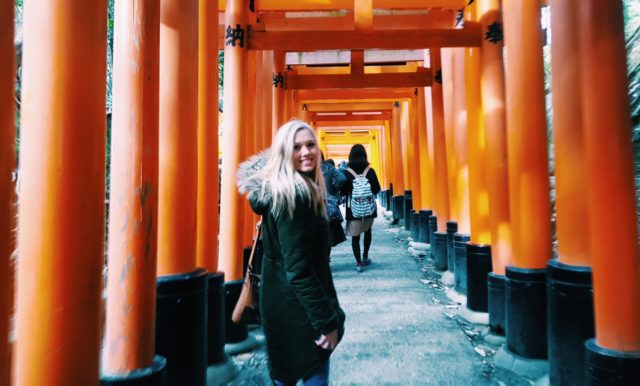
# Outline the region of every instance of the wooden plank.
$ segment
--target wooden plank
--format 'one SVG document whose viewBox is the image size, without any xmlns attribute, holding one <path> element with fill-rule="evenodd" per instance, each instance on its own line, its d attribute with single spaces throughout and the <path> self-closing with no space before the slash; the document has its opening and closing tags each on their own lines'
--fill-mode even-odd
<svg viewBox="0 0 640 386">
<path fill-rule="evenodd" d="M 350 100 L 354 103 L 356 100 L 383 101 L 396 101 L 411 98 L 414 94 L 414 88 L 400 88 L 396 89 L 382 88 L 369 88 L 365 89 L 350 89 L 328 90 L 319 89 L 315 90 L 298 90 L 296 93 L 296 100 L 302 103 L 313 101 L 336 102 L 340 101 L 345 102 Z"/>
<path fill-rule="evenodd" d="M 354 7 L 354 0 L 255 0 L 255 7 L 256 11 L 310 11 L 333 10 L 341 10 L 345 9 L 352 10 Z M 419 9 L 438 8 L 461 9 L 466 5 L 467 0 L 373 0 L 373 9 Z M 226 0 L 219 0 L 219 10 L 224 11 L 226 4 Z"/>
<path fill-rule="evenodd" d="M 354 114 L 349 112 L 344 115 L 323 115 L 316 113 L 309 113 L 309 120 L 314 121 L 339 122 L 338 121 L 342 122 L 347 121 L 351 122 L 356 121 L 366 121 L 387 120 L 391 118 L 391 113 L 388 109 L 387 111 L 382 111 L 378 114 L 374 113 L 368 113 Z"/>
<path fill-rule="evenodd" d="M 325 17 L 321 16 L 313 17 L 284 17 L 280 14 L 275 14 L 268 12 L 261 17 L 259 24 L 255 25 L 255 30 L 270 31 L 295 31 L 304 30 L 308 31 L 317 30 L 351 31 L 355 30 L 354 16 L 350 14 L 338 16 Z M 445 28 L 452 27 L 456 16 L 456 11 L 449 9 L 433 10 L 429 13 L 413 14 L 383 15 L 373 15 L 373 29 L 377 31 L 382 30 L 405 30 L 422 29 Z"/>
<path fill-rule="evenodd" d="M 466 22 L 463 29 L 435 29 L 398 31 L 392 30 L 368 32 L 348 31 L 257 31 L 249 29 L 248 38 L 248 48 L 254 50 L 276 50 L 306 52 L 319 50 L 368 49 L 416 49 L 450 47 L 480 47 L 482 40 L 481 26 L 477 23 Z"/>
<path fill-rule="evenodd" d="M 376 74 L 354 75 L 304 75 L 286 74 L 285 87 L 288 89 L 300 90 L 301 89 L 330 89 L 353 88 L 388 87 L 392 88 L 401 87 L 430 87 L 432 78 L 430 68 L 425 70 L 412 73 L 396 73 Z"/>
<path fill-rule="evenodd" d="M 354 103 L 306 103 L 308 113 L 319 112 L 338 112 L 361 111 L 380 111 L 391 110 L 393 107 L 393 102 L 389 102 L 385 103 L 381 102 L 377 103 L 356 102 Z"/>
</svg>

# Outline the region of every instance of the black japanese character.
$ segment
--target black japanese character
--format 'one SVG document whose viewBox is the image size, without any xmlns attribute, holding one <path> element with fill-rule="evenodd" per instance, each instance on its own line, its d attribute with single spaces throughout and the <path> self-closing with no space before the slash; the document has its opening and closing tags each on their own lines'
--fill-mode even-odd
<svg viewBox="0 0 640 386">
<path fill-rule="evenodd" d="M 272 75 L 272 80 L 273 86 L 277 88 L 279 84 L 281 88 L 284 88 L 284 76 L 279 71 L 277 75 L 275 74 Z"/>
<path fill-rule="evenodd" d="M 238 24 L 237 24 L 235 29 L 232 29 L 231 26 L 227 26 L 225 39 L 225 46 L 231 45 L 235 47 L 236 45 L 236 41 L 240 41 L 237 43 L 240 48 L 244 48 L 244 42 L 245 32 L 243 28 Z"/>
<path fill-rule="evenodd" d="M 495 44 L 499 43 L 503 38 L 503 31 L 502 24 L 496 21 L 487 27 L 487 31 L 485 34 L 485 40 Z"/>
<path fill-rule="evenodd" d="M 442 70 L 440 69 L 438 69 L 434 77 L 435 82 L 439 84 L 442 84 Z"/>
</svg>

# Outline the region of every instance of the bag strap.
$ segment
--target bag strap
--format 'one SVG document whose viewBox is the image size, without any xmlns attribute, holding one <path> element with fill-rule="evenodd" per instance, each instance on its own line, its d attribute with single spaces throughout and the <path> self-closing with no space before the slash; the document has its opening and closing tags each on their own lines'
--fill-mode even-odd
<svg viewBox="0 0 640 386">
<path fill-rule="evenodd" d="M 358 175 L 353 169 L 349 168 L 345 169 L 350 172 L 354 177 L 355 178 L 360 177 L 358 176 L 366 177 L 367 172 L 370 170 L 370 166 L 367 166 L 366 168 L 361 175 Z"/>
<path fill-rule="evenodd" d="M 256 224 L 256 235 L 253 242 L 252 248 L 248 262 L 247 269 L 248 274 L 251 271 L 252 263 L 257 247 L 257 243 L 261 233 L 262 227 L 262 217 L 260 217 L 260 218 Z"/>
</svg>

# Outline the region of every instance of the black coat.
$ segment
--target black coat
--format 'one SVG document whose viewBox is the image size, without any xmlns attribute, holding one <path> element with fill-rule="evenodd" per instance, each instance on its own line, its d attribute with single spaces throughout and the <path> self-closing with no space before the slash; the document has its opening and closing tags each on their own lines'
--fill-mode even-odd
<svg viewBox="0 0 640 386">
<path fill-rule="evenodd" d="M 341 169 L 347 180 L 342 189 L 342 194 L 346 196 L 348 201 L 353 190 L 353 182 L 356 178 L 346 169 Z M 371 188 L 373 194 L 376 195 L 381 191 L 381 187 L 376 174 L 373 168 L 370 168 L 366 175 L 366 177 L 369 181 Z M 351 212 L 349 205 L 346 205 L 346 221 L 355 220 L 355 219 Z M 360 169 L 354 169 L 355 174 L 361 174 L 366 169 L 364 168 Z M 377 206 L 373 213 L 370 217 L 369 215 L 368 218 L 373 218 L 377 217 Z"/>
<path fill-rule="evenodd" d="M 271 377 L 280 381 L 293 382 L 307 375 L 330 356 L 331 352 L 316 346 L 315 341 L 322 335 L 337 329 L 340 340 L 344 333 L 345 314 L 339 304 L 329 263 L 329 233 L 327 220 L 323 214 L 315 214 L 309 204 L 309 200 L 298 195 L 293 216 L 285 212 L 276 217 L 271 213 L 271 194 L 261 194 L 260 186 L 248 187 L 250 203 L 255 212 L 263 216 L 263 241 L 264 251 L 262 264 L 261 301 L 261 310 Z"/>
</svg>

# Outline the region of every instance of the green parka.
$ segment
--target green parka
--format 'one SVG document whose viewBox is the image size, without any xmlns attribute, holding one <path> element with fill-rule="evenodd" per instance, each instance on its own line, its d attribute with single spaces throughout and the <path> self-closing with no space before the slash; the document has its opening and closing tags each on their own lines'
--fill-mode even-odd
<svg viewBox="0 0 640 386">
<path fill-rule="evenodd" d="M 326 217 L 314 213 L 308 199 L 299 194 L 296 199 L 296 208 L 292 217 L 285 210 L 275 217 L 271 210 L 271 192 L 263 192 L 261 184 L 257 183 L 246 187 L 253 210 L 262 216 L 264 254 L 262 263 L 261 306 L 262 320 L 266 341 L 271 377 L 280 381 L 293 382 L 307 375 L 330 356 L 331 352 L 317 346 L 315 342 L 320 336 L 337 329 L 340 340 L 343 336 L 345 315 L 338 302 L 328 258 L 330 248 L 328 223 Z M 244 164 L 245 171 L 260 169 Z M 241 170 L 238 174 L 240 186 L 244 175 Z"/>
</svg>

